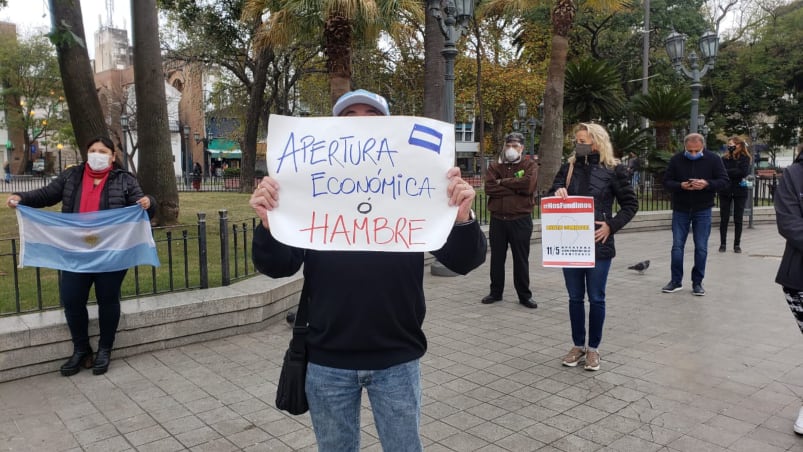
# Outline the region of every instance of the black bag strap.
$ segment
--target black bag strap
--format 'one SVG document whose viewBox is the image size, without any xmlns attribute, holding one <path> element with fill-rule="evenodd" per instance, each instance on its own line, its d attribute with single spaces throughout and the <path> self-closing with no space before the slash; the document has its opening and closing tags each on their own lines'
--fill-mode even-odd
<svg viewBox="0 0 803 452">
<path fill-rule="evenodd" d="M 305 347 L 306 337 L 308 330 L 308 307 L 307 284 L 306 279 L 303 284 L 297 311 L 293 331 L 293 337 L 290 344 L 290 348 L 295 352 L 300 353 L 305 353 Z"/>
</svg>

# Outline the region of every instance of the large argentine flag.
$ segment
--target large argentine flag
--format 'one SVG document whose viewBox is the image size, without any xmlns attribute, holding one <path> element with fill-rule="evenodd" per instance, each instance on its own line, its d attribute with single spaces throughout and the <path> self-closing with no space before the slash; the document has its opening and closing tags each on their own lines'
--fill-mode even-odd
<svg viewBox="0 0 803 452">
<path fill-rule="evenodd" d="M 58 213 L 40 210 L 20 205 L 16 209 L 21 238 L 20 261 L 19 267 L 42 267 L 81 273 L 89 273 L 117 271 L 139 265 L 160 266 L 146 211 L 138 205 L 123 208 L 84 213 Z"/>
</svg>

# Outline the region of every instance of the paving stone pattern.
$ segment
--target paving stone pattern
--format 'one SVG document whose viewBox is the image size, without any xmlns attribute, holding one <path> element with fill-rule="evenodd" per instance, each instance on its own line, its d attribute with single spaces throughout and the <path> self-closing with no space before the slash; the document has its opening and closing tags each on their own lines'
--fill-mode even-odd
<svg viewBox="0 0 803 452">
<path fill-rule="evenodd" d="M 803 339 L 773 277 L 784 245 L 772 224 L 745 230 L 742 254 L 718 253 L 717 231 L 712 232 L 705 297 L 692 297 L 689 277 L 692 249 L 691 238 L 686 250 L 687 275 L 682 292 L 663 294 L 659 290 L 669 279 L 670 231 L 621 234 L 616 237 L 618 253 L 609 274 L 607 318 L 601 351 L 601 371 L 562 367 L 559 361 L 571 346 L 566 293 L 560 270 L 540 267 L 540 244 L 533 245 L 531 276 L 537 311 L 518 305 L 510 280 L 503 301 L 485 306 L 478 302 L 488 291 L 488 264 L 466 277 L 436 277 L 426 274 L 425 283 L 429 309 L 425 324 L 430 346 L 422 362 L 424 388 L 422 434 L 426 451 L 786 451 L 803 451 L 803 437 L 793 434 L 792 425 L 803 400 Z M 0 451 L 316 451 L 309 415 L 291 417 L 273 408 L 277 376 L 291 330 L 285 325 L 274 325 L 263 331 L 115 360 L 106 376 L 93 376 L 87 370 L 67 379 L 54 373 L 0 384 Z M 366 396 L 361 419 L 363 450 L 381 451 Z M 652 266 L 642 275 L 626 269 L 628 265 L 649 258 Z"/>
</svg>

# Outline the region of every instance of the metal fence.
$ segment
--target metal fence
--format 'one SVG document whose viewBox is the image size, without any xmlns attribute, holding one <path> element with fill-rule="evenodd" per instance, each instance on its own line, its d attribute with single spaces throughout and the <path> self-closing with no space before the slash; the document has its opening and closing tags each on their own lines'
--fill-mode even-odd
<svg viewBox="0 0 803 452">
<path fill-rule="evenodd" d="M 228 218 L 227 210 L 218 210 L 217 236 L 209 234 L 206 213 L 197 213 L 197 224 L 152 228 L 162 267 L 135 267 L 129 270 L 120 292 L 123 299 L 163 293 L 184 291 L 227 285 L 256 273 L 251 262 L 251 249 L 253 232 L 259 221 L 256 217 L 234 221 Z M 19 239 L 0 239 L 0 316 L 59 308 L 59 271 L 37 268 L 18 268 Z M 670 196 L 651 178 L 635 187 L 639 198 L 641 211 L 671 210 Z M 771 206 L 777 182 L 777 176 L 756 179 L 753 188 L 753 206 Z M 26 191 L 44 186 L 51 180 L 47 177 L 16 176 L 4 191 Z M 206 178 L 198 190 L 205 191 L 239 191 L 239 178 Z M 480 178 L 472 178 L 468 180 L 479 189 L 473 206 L 479 220 L 484 225 L 491 220 Z M 539 195 L 533 209 L 533 218 L 541 219 Z"/>
<path fill-rule="evenodd" d="M 176 181 L 177 191 L 186 192 L 194 191 L 215 192 L 240 192 L 241 180 L 239 176 L 206 176 L 194 179 L 179 176 Z M 9 182 L 0 182 L 0 192 L 24 192 L 44 187 L 57 177 L 53 175 L 14 175 Z M 255 180 L 255 185 L 259 181 Z"/>
<path fill-rule="evenodd" d="M 141 266 L 130 269 L 122 285 L 121 294 L 123 299 L 173 292 L 229 285 L 256 272 L 251 262 L 251 238 L 258 221 L 256 217 L 241 221 L 231 221 L 226 210 L 219 210 L 218 215 L 218 234 L 210 235 L 205 213 L 197 213 L 198 220 L 196 225 L 180 225 L 168 227 L 157 227 L 152 229 L 161 263 L 160 267 Z M 0 295 L 0 315 L 16 314 L 58 308 L 60 271 L 41 268 L 18 268 L 19 238 L 0 239 Z"/>
</svg>

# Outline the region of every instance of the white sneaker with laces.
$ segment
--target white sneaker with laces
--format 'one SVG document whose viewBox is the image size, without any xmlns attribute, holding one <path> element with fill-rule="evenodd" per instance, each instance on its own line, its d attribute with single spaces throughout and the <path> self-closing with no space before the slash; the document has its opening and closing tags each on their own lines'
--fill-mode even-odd
<svg viewBox="0 0 803 452">
<path fill-rule="evenodd" d="M 794 431 L 798 434 L 803 435 L 803 407 L 801 407 L 796 421 L 794 425 Z"/>
</svg>

